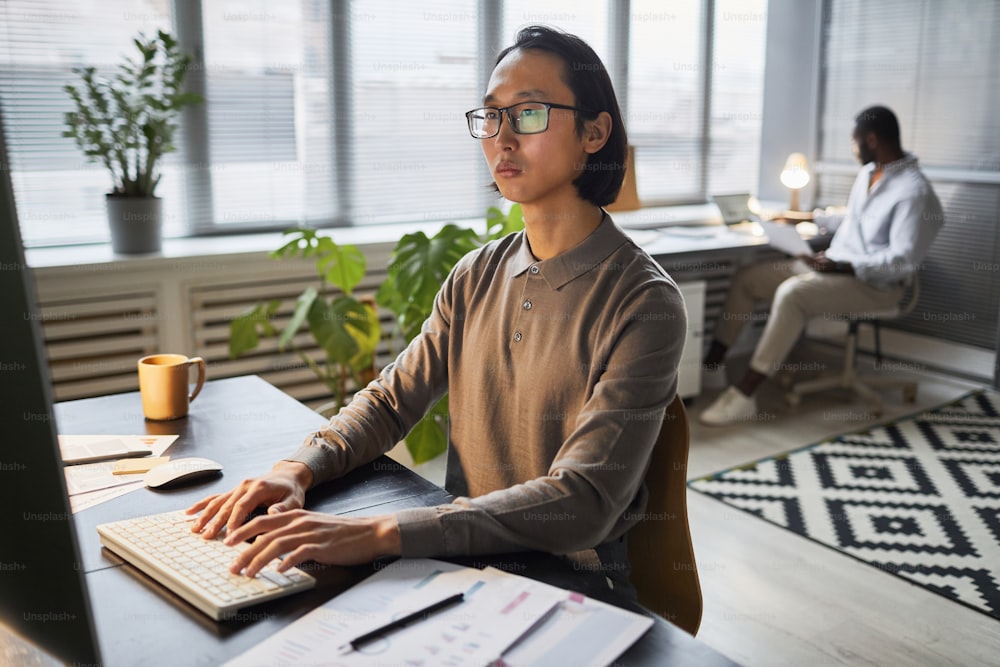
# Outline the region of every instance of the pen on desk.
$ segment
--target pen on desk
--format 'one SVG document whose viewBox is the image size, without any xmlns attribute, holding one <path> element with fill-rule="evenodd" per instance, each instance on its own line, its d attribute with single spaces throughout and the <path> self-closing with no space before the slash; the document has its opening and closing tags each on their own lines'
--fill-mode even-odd
<svg viewBox="0 0 1000 667">
<path fill-rule="evenodd" d="M 429 615 L 458 603 L 464 601 L 464 593 L 457 593 L 399 618 L 359 636 L 339 648 L 341 653 L 357 650 L 368 644 L 380 639 L 398 629 L 417 621 L 423 620 Z"/>
</svg>

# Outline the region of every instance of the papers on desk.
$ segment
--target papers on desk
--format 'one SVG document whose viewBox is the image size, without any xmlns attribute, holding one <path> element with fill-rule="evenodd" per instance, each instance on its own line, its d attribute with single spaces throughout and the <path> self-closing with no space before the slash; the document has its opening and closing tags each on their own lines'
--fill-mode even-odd
<svg viewBox="0 0 1000 667">
<path fill-rule="evenodd" d="M 71 509 L 74 513 L 143 487 L 142 475 L 117 475 L 113 473 L 115 460 L 104 461 L 68 466 L 64 468 Z M 58 435 L 60 449 L 75 450 L 85 449 L 88 445 L 115 439 L 121 440 L 133 447 L 141 446 L 149 449 L 151 456 L 161 456 L 178 437 L 177 435 L 162 435 L 158 436 L 136 435 L 115 436 L 103 435 Z"/>
<path fill-rule="evenodd" d="M 767 237 L 770 246 L 793 257 L 806 256 L 812 256 L 814 252 L 807 242 L 801 236 L 795 225 L 774 222 L 761 219 L 760 223 Z"/>
<path fill-rule="evenodd" d="M 613 661 L 652 625 L 653 620 L 561 589 L 493 568 L 476 569 L 431 559 L 400 559 L 300 619 L 227 664 L 234 666 L 264 666 L 276 664 L 327 664 L 360 665 L 406 664 L 411 665 L 549 665 L 553 664 L 604 665 Z M 454 593 L 466 593 L 464 601 L 414 624 L 398 630 L 358 650 L 344 653 L 338 650 L 354 638 L 393 619 Z"/>
</svg>

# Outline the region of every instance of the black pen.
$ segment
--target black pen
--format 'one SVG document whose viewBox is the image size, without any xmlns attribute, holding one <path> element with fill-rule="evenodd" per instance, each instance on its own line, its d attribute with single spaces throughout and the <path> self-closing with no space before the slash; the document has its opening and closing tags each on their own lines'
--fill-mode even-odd
<svg viewBox="0 0 1000 667">
<path fill-rule="evenodd" d="M 339 648 L 341 654 L 354 650 L 358 650 L 362 647 L 385 636 L 398 629 L 417 621 L 423 620 L 431 614 L 458 603 L 464 601 L 464 593 L 457 593 L 434 603 L 426 607 L 413 612 L 359 636 Z"/>
</svg>

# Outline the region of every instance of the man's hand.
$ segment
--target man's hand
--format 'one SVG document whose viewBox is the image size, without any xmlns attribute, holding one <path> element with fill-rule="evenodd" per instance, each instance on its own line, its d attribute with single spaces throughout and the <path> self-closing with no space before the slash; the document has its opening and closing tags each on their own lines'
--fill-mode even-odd
<svg viewBox="0 0 1000 667">
<path fill-rule="evenodd" d="M 202 512 L 192 525 L 192 531 L 201 533 L 207 540 L 216 537 L 224 527 L 230 533 L 241 526 L 256 508 L 266 506 L 269 515 L 303 508 L 305 500 L 305 492 L 310 488 L 313 478 L 311 470 L 303 463 L 282 461 L 276 464 L 270 472 L 258 478 L 245 480 L 229 492 L 207 497 L 199 501 L 186 510 L 187 515 Z"/>
<path fill-rule="evenodd" d="M 285 554 L 277 569 L 282 571 L 308 560 L 337 565 L 352 565 L 369 563 L 379 557 L 400 555 L 400 535 L 396 515 L 356 518 L 341 517 L 299 509 L 255 518 L 241 527 L 229 531 L 224 541 L 229 546 L 256 536 L 255 541 L 244 549 L 230 567 L 231 572 L 253 577 L 266 565 L 275 558 Z"/>
<path fill-rule="evenodd" d="M 815 271 L 826 273 L 844 273 L 854 275 L 853 267 L 848 263 L 839 263 L 826 257 L 822 251 L 812 256 L 801 256 L 798 258 Z"/>
</svg>

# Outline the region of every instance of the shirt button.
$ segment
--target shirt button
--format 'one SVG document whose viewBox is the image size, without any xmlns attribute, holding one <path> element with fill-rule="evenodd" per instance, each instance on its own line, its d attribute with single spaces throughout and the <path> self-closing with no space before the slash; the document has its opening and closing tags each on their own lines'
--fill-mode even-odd
<svg viewBox="0 0 1000 667">
<path fill-rule="evenodd" d="M 532 265 L 529 269 L 530 273 L 534 274 L 538 274 L 539 273 L 539 269 L 536 265 Z"/>
<path fill-rule="evenodd" d="M 532 307 L 532 302 L 529 300 L 525 300 L 522 305 L 525 310 L 530 310 Z"/>
<path fill-rule="evenodd" d="M 520 342 L 522 339 L 522 334 L 520 331 L 516 331 L 518 332 L 515 332 L 513 338 L 515 342 Z"/>
</svg>

